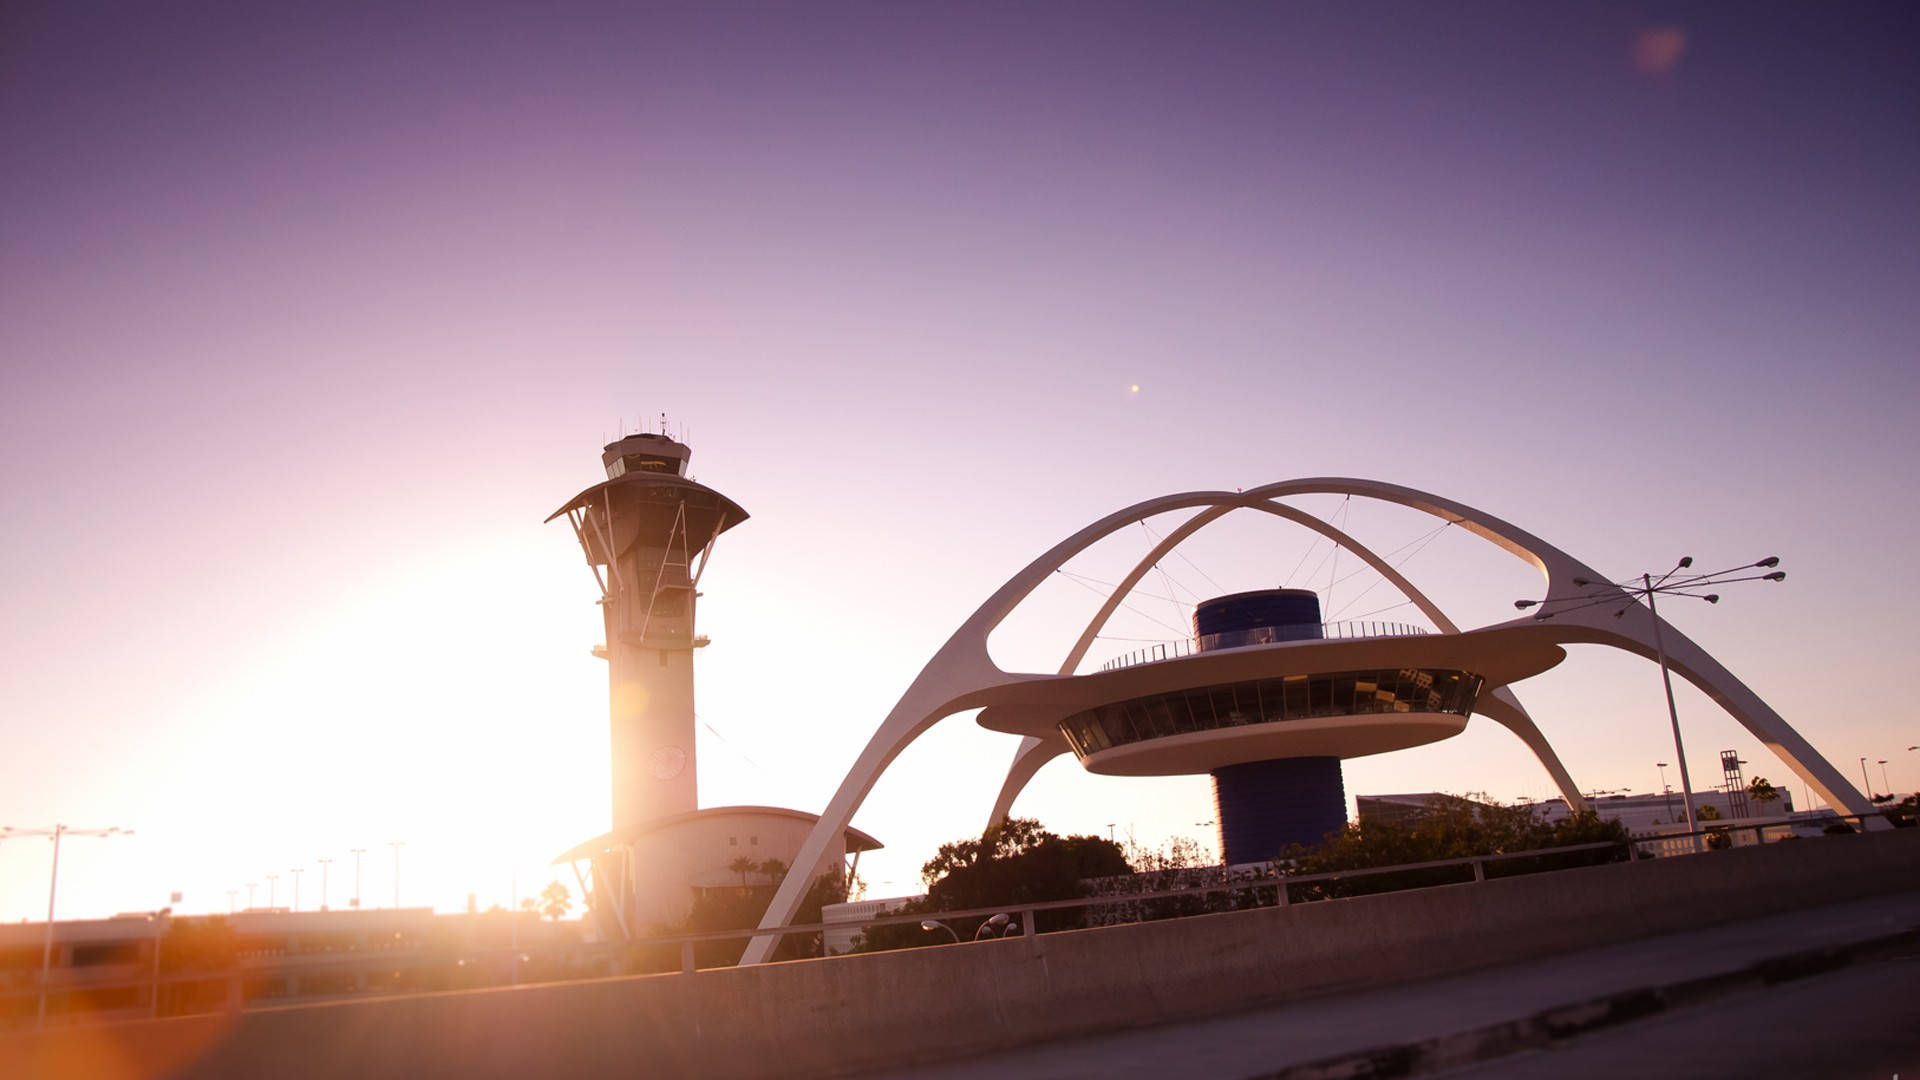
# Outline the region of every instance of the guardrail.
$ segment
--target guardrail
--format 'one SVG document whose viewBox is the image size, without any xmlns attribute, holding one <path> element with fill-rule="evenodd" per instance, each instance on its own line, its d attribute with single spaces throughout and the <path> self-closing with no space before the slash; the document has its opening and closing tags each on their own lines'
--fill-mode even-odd
<svg viewBox="0 0 1920 1080">
<path fill-rule="evenodd" d="M 1426 635 L 1432 633 L 1427 628 L 1409 624 L 1374 621 L 1343 621 L 1320 624 L 1320 637 L 1302 637 L 1288 636 L 1301 628 L 1276 628 L 1272 636 L 1242 641 L 1230 647 L 1300 641 L 1335 640 Z M 1180 639 L 1148 646 L 1104 662 L 1099 670 L 1106 671 L 1197 654 L 1200 650 L 1193 639 Z"/>
<path fill-rule="evenodd" d="M 1232 910 L 1337 900 L 1323 886 L 1396 874 L 1429 874 L 1458 869 L 1459 879 L 1401 885 L 1388 891 L 1485 882 L 1491 869 L 1522 860 L 1556 860 L 1577 854 L 1618 851 L 1625 857 L 1606 861 L 1636 861 L 1690 842 L 1699 852 L 1708 850 L 1716 836 L 1729 839 L 1750 831 L 1758 844 L 1785 826 L 1862 822 L 1887 815 L 1838 815 L 1815 822 L 1765 822 L 1711 826 L 1684 833 L 1648 834 L 1612 841 L 1310 874 L 1289 873 L 1282 867 L 1252 870 L 1247 878 L 1202 885 L 796 925 L 769 932 L 782 938 L 917 924 L 929 919 L 962 924 L 1006 915 L 1007 937 L 1016 923 L 1022 939 L 1058 930 L 1039 930 L 1040 914 L 1092 908 L 1133 909 L 1105 926 L 1207 913 L 1180 910 L 1179 901 L 1246 893 Z M 719 942 L 744 942 L 763 933 L 751 928 L 662 935 L 625 941 L 531 948 L 484 948 L 451 952 L 422 950 L 412 956 L 387 953 L 303 958 L 293 963 L 158 975 L 139 979 L 82 983 L 64 982 L 47 987 L 49 995 L 94 995 L 110 991 L 150 989 L 147 1002 L 124 1008 L 150 1008 L 157 1016 L 160 988 L 189 985 L 222 987 L 221 1005 L 165 1014 L 186 1015 L 342 1000 L 366 1000 L 420 992 L 415 989 L 301 996 L 272 996 L 254 1003 L 244 995 L 247 982 L 411 967 L 450 972 L 486 966 L 512 971 L 521 966 L 569 971 L 563 978 L 522 978 L 517 984 L 570 981 L 607 974 L 602 968 L 650 961 L 657 974 L 683 973 L 699 971 L 698 945 Z M 0 1000 L 38 998 L 39 987 L 0 992 Z M 955 944 L 932 939 L 922 948 L 976 943 L 955 929 Z M 1548 866 L 1519 873 L 1549 873 L 1565 867 Z"/>
</svg>

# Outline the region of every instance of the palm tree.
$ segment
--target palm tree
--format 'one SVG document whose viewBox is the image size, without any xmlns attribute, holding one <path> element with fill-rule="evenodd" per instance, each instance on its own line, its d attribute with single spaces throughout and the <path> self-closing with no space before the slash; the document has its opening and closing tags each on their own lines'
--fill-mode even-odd
<svg viewBox="0 0 1920 1080">
<path fill-rule="evenodd" d="M 787 864 L 776 858 L 770 858 L 758 864 L 757 869 L 768 877 L 771 883 L 778 885 L 785 875 L 788 869 Z"/>
<path fill-rule="evenodd" d="M 1762 805 L 1763 809 L 1770 803 L 1780 798 L 1780 792 L 1764 777 L 1756 776 L 1747 789 L 1750 797 Z"/>
<path fill-rule="evenodd" d="M 729 869 L 741 875 L 743 889 L 747 887 L 746 874 L 757 869 L 755 861 L 744 855 L 735 858 L 729 865 Z"/>
</svg>

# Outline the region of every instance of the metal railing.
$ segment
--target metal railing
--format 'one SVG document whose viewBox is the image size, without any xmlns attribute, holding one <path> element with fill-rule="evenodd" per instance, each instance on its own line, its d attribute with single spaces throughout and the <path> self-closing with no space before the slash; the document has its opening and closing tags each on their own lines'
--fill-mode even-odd
<svg viewBox="0 0 1920 1080">
<path fill-rule="evenodd" d="M 1286 643 L 1323 640 L 1340 640 L 1383 637 L 1417 636 L 1431 634 L 1428 629 L 1416 625 L 1368 620 L 1321 623 L 1319 637 L 1295 637 L 1276 634 L 1269 640 L 1247 641 L 1245 645 Z M 1102 672 L 1197 654 L 1200 650 L 1193 639 L 1181 639 L 1147 646 L 1104 662 L 1099 668 Z M 1299 628 L 1279 628 L 1290 632 Z"/>
<path fill-rule="evenodd" d="M 1751 831 L 1754 843 L 1780 842 L 1782 826 L 1819 824 L 1774 821 L 1710 826 L 1684 833 L 1636 835 L 1629 839 L 1309 874 L 1292 873 L 1279 866 L 1247 871 L 1250 876 L 1209 884 L 953 910 L 927 911 L 852 920 L 792 925 L 774 930 L 738 929 L 669 934 L 623 941 L 537 947 L 421 950 L 410 956 L 394 955 L 402 950 L 370 950 L 359 956 L 311 955 L 274 965 L 252 964 L 213 971 L 185 972 L 95 983 L 65 981 L 47 988 L 49 995 L 85 995 L 152 988 L 148 1001 L 128 1006 L 158 1014 L 159 988 L 184 985 L 222 986 L 221 1005 L 168 1015 L 245 1010 L 346 999 L 362 1000 L 420 992 L 419 988 L 373 989 L 326 995 L 272 995 L 249 1001 L 245 984 L 329 974 L 359 974 L 405 968 L 446 973 L 469 969 L 517 970 L 519 964 L 536 970 L 517 984 L 570 981 L 612 974 L 673 974 L 700 971 L 696 946 L 716 942 L 745 942 L 764 933 L 782 937 L 869 931 L 877 927 L 916 925 L 931 918 L 954 924 L 1006 915 L 1030 946 L 1038 933 L 1038 914 L 1092 908 L 1133 909 L 1105 926 L 1183 917 L 1217 910 L 1239 910 L 1341 899 L 1318 887 L 1388 875 L 1459 870 L 1459 879 L 1400 885 L 1382 892 L 1486 882 L 1489 868 L 1521 860 L 1559 859 L 1577 854 L 1619 850 L 1629 862 L 1678 852 L 1674 845 L 1695 841 L 1695 851 L 1709 851 L 1715 836 L 1728 837 L 1727 846 L 1745 846 L 1732 838 Z M 1155 914 L 1143 905 L 1222 895 L 1247 894 L 1247 902 L 1230 909 Z M 0 1000 L 36 998 L 37 988 L 0 992 Z M 1824 823 L 1863 822 L 1881 815 L 1834 815 Z M 557 978 L 536 977 L 541 967 L 568 972 Z M 1507 876 L 1572 868 L 1548 866 Z M 636 962 L 647 961 L 653 971 L 631 971 Z M 959 946 L 978 944 L 955 931 Z M 923 947 L 953 947 L 945 941 L 930 940 Z"/>
</svg>

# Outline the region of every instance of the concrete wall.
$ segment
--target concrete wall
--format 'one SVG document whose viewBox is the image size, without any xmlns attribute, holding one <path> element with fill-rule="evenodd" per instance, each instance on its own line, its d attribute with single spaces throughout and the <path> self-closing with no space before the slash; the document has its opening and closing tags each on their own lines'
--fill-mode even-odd
<svg viewBox="0 0 1920 1080">
<path fill-rule="evenodd" d="M 1920 829 L 1823 839 L 1263 910 L 904 952 L 701 972 L 334 1004 L 70 1030 L 0 1041 L 0 1076 L 360 1077 L 585 1075 L 794 1076 L 912 1062 L 1450 972 L 1920 886 Z"/>
</svg>

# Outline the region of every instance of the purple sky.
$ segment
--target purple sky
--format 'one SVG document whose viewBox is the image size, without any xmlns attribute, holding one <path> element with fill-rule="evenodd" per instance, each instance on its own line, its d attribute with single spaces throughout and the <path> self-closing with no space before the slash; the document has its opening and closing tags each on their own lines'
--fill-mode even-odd
<svg viewBox="0 0 1920 1080">
<path fill-rule="evenodd" d="M 604 688 L 591 588 L 566 529 L 539 520 L 596 476 L 598 444 L 662 409 L 691 429 L 696 472 L 756 515 L 721 546 L 704 607 L 702 801 L 819 806 L 902 687 L 973 605 L 1042 548 L 1108 510 L 1159 493 L 1333 473 L 1419 485 L 1509 517 L 1611 573 L 1783 555 L 1790 581 L 1673 615 L 1844 769 L 1887 756 L 1897 789 L 1920 784 L 1919 732 L 1880 687 L 1910 667 L 1920 283 L 1920 17 L 1908 5 L 695 5 L 10 4 L 0 16 L 0 513 L 0 825 L 124 824 L 141 835 L 73 852 L 61 886 L 71 915 L 155 906 L 182 888 L 190 910 L 222 909 L 230 888 L 403 837 L 421 902 L 505 901 L 511 873 L 537 889 L 545 857 L 604 826 Z M 1522 692 L 1585 785 L 1647 789 L 1671 751 L 1650 666 L 1586 653 Z M 859 822 L 889 844 L 875 893 L 905 891 L 934 845 L 977 828 L 1013 742 L 955 718 L 906 755 Z M 1204 780 L 1126 784 L 1055 764 L 1019 806 L 1063 830 L 1131 824 L 1149 843 L 1212 816 Z M 1348 789 L 1548 793 L 1515 740 L 1480 723 L 1449 745 L 1349 764 Z M 1468 623 L 1505 617 L 1530 575 L 1449 536 L 1407 569 Z M 1296 534 L 1252 524 L 1193 555 L 1226 588 L 1273 584 L 1306 547 Z M 41 910 L 45 851 L 0 843 L 0 919 Z M 1687 694 L 1696 774 L 1727 746 L 1782 774 L 1750 736 Z M 1078 627 L 1042 613 L 1004 636 L 1007 662 L 1049 668 Z M 1427 527 L 1388 512 L 1368 539 L 1389 550 Z"/>
</svg>

